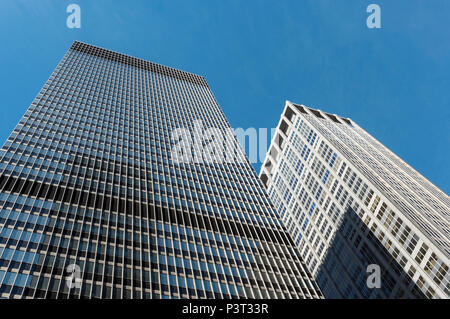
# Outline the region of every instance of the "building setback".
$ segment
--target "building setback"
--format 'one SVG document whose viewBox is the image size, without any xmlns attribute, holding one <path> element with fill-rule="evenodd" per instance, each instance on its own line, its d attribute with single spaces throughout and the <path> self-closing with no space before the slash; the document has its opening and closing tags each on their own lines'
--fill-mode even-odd
<svg viewBox="0 0 450 319">
<path fill-rule="evenodd" d="M 214 155 L 211 162 L 172 161 L 172 130 L 179 128 L 192 129 L 193 123 L 201 121 L 204 127 L 227 129 L 229 124 L 203 77 L 79 42 L 74 42 L 7 140 L 0 152 L 0 297 L 7 298 L 307 298 L 321 298 L 322 294 L 299 256 L 298 250 L 278 218 L 261 182 L 240 147 L 236 148 L 239 161 L 233 162 L 214 161 Z"/>
<path fill-rule="evenodd" d="M 448 271 L 450 251 L 450 198 L 350 119 L 331 114 L 287 101 L 272 142 L 261 169 L 260 176 L 279 215 L 299 249 L 303 258 L 326 298 L 448 298 L 450 294 L 450 275 Z M 381 273 L 379 286 L 374 278 L 379 269 Z"/>
</svg>

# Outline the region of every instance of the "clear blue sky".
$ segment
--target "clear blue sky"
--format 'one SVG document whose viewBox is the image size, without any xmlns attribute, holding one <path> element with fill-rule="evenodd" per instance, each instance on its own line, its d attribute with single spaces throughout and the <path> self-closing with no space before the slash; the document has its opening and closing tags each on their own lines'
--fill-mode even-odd
<svg viewBox="0 0 450 319">
<path fill-rule="evenodd" d="M 448 194 L 450 190 L 450 26 L 450 0 L 419 1 L 307 0 L 279 1 L 251 0 L 113 1 L 104 0 L 75 1 L 35 1 L 1 0 L 0 5 L 0 139 L 3 143 L 72 42 L 79 40 L 205 76 L 233 127 L 275 127 L 286 99 L 351 118 Z M 71 2 L 81 5 L 82 29 L 66 28 L 66 8 Z M 366 8 L 371 2 L 380 5 L 382 29 L 367 29 L 366 24 Z M 255 164 L 258 173 L 260 164 Z"/>
</svg>

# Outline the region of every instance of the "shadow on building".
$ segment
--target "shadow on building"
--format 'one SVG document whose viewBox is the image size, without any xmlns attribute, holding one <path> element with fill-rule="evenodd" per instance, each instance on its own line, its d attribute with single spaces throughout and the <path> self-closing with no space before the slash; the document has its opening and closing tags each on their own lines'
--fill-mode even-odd
<svg viewBox="0 0 450 319">
<path fill-rule="evenodd" d="M 425 298 L 424 294 L 387 249 L 366 225 L 354 210 L 349 208 L 345 213 L 340 222 L 339 227 L 315 275 L 317 282 L 326 298 Z M 368 271 L 367 267 L 373 264 L 378 265 L 380 270 L 380 287 L 369 288 L 367 282 L 370 275 L 371 284 L 374 271 Z"/>
</svg>

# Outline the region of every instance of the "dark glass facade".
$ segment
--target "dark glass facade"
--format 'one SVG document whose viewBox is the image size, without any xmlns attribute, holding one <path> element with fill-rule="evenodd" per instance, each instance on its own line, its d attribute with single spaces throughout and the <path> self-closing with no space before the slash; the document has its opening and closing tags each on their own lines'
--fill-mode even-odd
<svg viewBox="0 0 450 319">
<path fill-rule="evenodd" d="M 0 297 L 5 298 L 321 298 L 321 293 L 305 266 L 294 244 L 278 219 L 262 185 L 240 147 L 236 147 L 237 156 L 244 160 L 233 162 L 214 161 L 207 163 L 173 162 L 170 155 L 174 142 L 170 133 L 178 127 L 192 128 L 195 122 L 201 120 L 204 126 L 223 130 L 229 128 L 229 124 L 203 77 L 174 69 L 79 42 L 74 42 L 3 146 L 0 153 Z M 70 286 L 68 269 L 73 265 L 80 271 L 75 275 L 80 285 Z"/>
</svg>

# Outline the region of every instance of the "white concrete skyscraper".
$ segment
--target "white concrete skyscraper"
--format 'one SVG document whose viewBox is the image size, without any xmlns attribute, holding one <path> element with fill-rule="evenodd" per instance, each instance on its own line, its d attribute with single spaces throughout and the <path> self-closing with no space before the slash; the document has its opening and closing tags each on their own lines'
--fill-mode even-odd
<svg viewBox="0 0 450 319">
<path fill-rule="evenodd" d="M 439 189 L 350 119 L 326 113 L 287 101 L 269 150 L 261 170 L 260 176 L 279 214 L 300 250 L 303 258 L 326 297 L 347 298 L 448 298 L 450 294 L 450 275 L 448 271 L 450 251 L 450 197 Z M 380 270 L 379 284 L 376 280 L 377 270 Z"/>
</svg>

